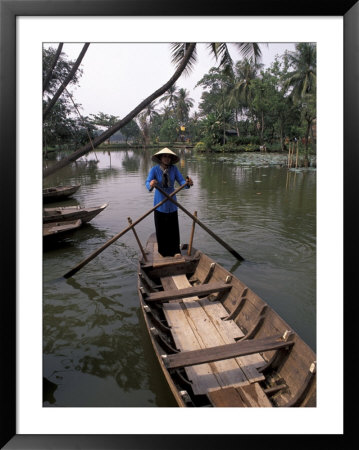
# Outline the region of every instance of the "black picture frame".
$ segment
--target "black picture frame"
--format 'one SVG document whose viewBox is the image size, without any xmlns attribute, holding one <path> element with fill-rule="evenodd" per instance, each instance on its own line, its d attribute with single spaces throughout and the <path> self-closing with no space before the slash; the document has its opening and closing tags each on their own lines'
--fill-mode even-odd
<svg viewBox="0 0 359 450">
<path fill-rule="evenodd" d="M 3 263 L 1 273 L 2 288 L 1 311 L 1 403 L 2 414 L 0 448 L 15 449 L 81 448 L 86 449 L 147 449 L 220 448 L 232 445 L 264 445 L 275 440 L 275 448 L 281 448 L 288 445 L 288 441 L 312 447 L 318 444 L 318 440 L 329 436 L 315 435 L 286 435 L 284 428 L 283 435 L 259 435 L 234 434 L 224 435 L 193 435 L 180 434 L 185 431 L 179 422 L 178 427 L 179 434 L 173 435 L 166 434 L 152 435 L 17 435 L 16 430 L 16 274 L 16 125 L 16 16 L 174 16 L 178 15 L 205 16 L 343 16 L 344 20 L 344 219 L 344 284 L 349 303 L 345 302 L 345 343 L 344 358 L 348 361 L 351 350 L 351 330 L 355 330 L 356 313 L 353 309 L 356 299 L 353 282 L 356 278 L 356 263 L 352 261 L 357 244 L 358 221 L 356 217 L 356 210 L 354 177 L 358 168 L 358 154 L 355 150 L 359 139 L 359 59 L 359 6 L 356 0 L 343 0 L 334 4 L 326 1 L 310 1 L 292 2 L 271 0 L 227 2 L 229 1 L 203 3 L 183 0 L 177 4 L 164 0 L 18 0 L 0 0 L 0 156 L 2 204 L 5 212 L 1 221 L 2 226 L 1 253 Z M 346 443 L 350 442 L 354 426 L 355 415 L 347 415 L 343 435 L 330 435 L 330 443 L 337 447 L 346 448 Z M 356 386 L 351 378 L 355 368 L 348 363 L 345 382 L 349 386 Z M 350 409 L 350 399 L 346 397 L 345 406 Z M 353 290 L 353 297 L 348 296 Z"/>
</svg>

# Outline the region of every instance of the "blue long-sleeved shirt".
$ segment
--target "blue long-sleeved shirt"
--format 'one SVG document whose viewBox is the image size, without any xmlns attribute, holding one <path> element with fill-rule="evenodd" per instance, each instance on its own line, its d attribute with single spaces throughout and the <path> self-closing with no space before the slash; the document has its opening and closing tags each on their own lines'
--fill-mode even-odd
<svg viewBox="0 0 359 450">
<path fill-rule="evenodd" d="M 176 180 L 181 186 L 187 181 L 183 177 L 178 168 L 174 165 L 169 166 L 168 172 L 169 176 L 169 187 L 165 188 L 162 181 L 163 172 L 160 167 L 160 165 L 156 165 L 150 169 L 148 176 L 145 183 L 146 186 L 149 191 L 151 190 L 150 183 L 153 179 L 156 179 L 159 186 L 161 188 L 169 195 L 175 190 L 174 186 Z M 179 208 L 169 200 L 157 208 L 158 211 L 168 213 L 176 211 Z M 154 206 L 161 201 L 166 198 L 155 188 L 154 201 Z M 185 189 L 189 189 L 189 186 L 186 186 Z M 173 197 L 173 199 L 176 200 L 176 196 Z"/>
</svg>

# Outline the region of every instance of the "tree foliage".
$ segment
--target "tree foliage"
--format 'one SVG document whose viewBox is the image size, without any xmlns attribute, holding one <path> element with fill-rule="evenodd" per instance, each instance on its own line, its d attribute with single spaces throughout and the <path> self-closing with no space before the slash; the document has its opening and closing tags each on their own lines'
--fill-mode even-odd
<svg viewBox="0 0 359 450">
<path fill-rule="evenodd" d="M 162 86 L 146 98 L 123 118 L 94 139 L 95 140 L 75 151 L 70 155 L 62 159 L 52 166 L 44 169 L 43 176 L 46 177 L 66 166 L 86 154 L 95 147 L 108 139 L 117 131 L 126 125 L 146 108 L 155 100 L 167 91 L 178 79 L 186 68 L 196 47 L 195 42 L 188 45 L 185 51 L 181 62 L 170 79 Z"/>
<path fill-rule="evenodd" d="M 316 53 L 314 44 L 301 43 L 296 45 L 295 51 L 276 58 L 275 62 L 268 68 L 264 70 L 262 65 L 252 59 L 243 59 L 235 63 L 232 71 L 222 69 L 214 67 L 196 83 L 204 89 L 199 106 L 200 118 L 199 124 L 202 134 L 202 141 L 207 142 L 208 146 L 229 143 L 245 143 L 257 141 L 258 145 L 277 143 L 281 149 L 285 150 L 285 141 L 302 138 L 308 154 L 309 142 L 313 149 L 315 145 L 315 137 L 313 129 L 316 117 Z M 222 139 L 220 137 L 222 127 Z"/>
<path fill-rule="evenodd" d="M 91 123 L 87 123 L 86 129 L 84 126 L 83 118 L 79 117 L 76 110 L 77 104 L 74 105 L 71 99 L 70 88 L 78 85 L 83 72 L 81 69 L 73 70 L 76 61 L 69 60 L 65 54 L 61 52 L 62 47 L 60 44 L 57 50 L 51 48 L 47 49 L 43 48 L 43 62 L 42 66 L 43 74 L 43 111 L 49 110 L 48 114 L 43 118 L 43 142 L 45 149 L 50 146 L 58 146 L 61 148 L 70 148 L 74 149 L 88 141 L 87 130 L 92 136 L 95 129 Z M 49 106 L 53 98 L 59 91 L 64 81 L 69 78 L 68 89 L 56 100 L 50 110 Z"/>
<path fill-rule="evenodd" d="M 255 43 L 236 43 L 243 58 L 234 62 L 226 43 L 208 43 L 208 49 L 217 58 L 218 66 L 213 68 L 197 83 L 204 89 L 198 111 L 192 111 L 194 103 L 187 90 L 177 88 L 176 83 L 181 74 L 192 70 L 197 58 L 196 43 L 172 43 L 172 60 L 177 68 L 170 79 L 123 118 L 100 113 L 94 114 L 86 118 L 86 125 L 99 132 L 94 138 L 93 146 L 99 145 L 119 130 L 123 130 L 126 139 L 140 136 L 145 145 L 161 141 L 173 142 L 179 139 L 206 139 L 209 145 L 222 145 L 232 142 L 246 141 L 264 143 L 280 142 L 281 147 L 284 148 L 285 139 L 304 136 L 308 147 L 309 140 L 314 143 L 313 125 L 316 119 L 316 49 L 314 44 L 297 44 L 295 51 L 279 57 L 271 67 L 265 70 L 259 62 L 260 46 Z M 81 122 L 72 116 L 73 109 L 64 94 L 58 100 L 49 118 L 44 124 L 44 136 L 46 141 L 55 136 L 57 141 L 64 142 L 81 129 Z M 62 53 L 55 67 L 49 85 L 48 92 L 53 94 L 61 81 L 69 74 L 75 62 L 68 61 Z M 51 168 L 44 171 L 45 177 L 90 151 L 93 147 L 87 143 Z M 55 50 L 44 51 L 44 79 L 55 57 Z M 71 80 L 69 86 L 77 84 L 82 74 L 79 68 Z M 44 97 L 44 108 L 50 97 L 47 93 Z M 153 103 L 159 98 L 159 104 Z"/>
</svg>

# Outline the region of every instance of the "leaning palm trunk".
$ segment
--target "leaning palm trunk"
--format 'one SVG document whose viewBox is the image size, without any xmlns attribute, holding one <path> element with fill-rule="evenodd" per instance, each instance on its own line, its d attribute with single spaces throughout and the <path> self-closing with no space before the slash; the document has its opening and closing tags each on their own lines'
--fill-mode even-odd
<svg viewBox="0 0 359 450">
<path fill-rule="evenodd" d="M 80 54 L 71 70 L 66 78 L 59 88 L 55 95 L 54 96 L 50 101 L 43 112 L 43 119 L 45 119 L 51 110 L 66 87 L 72 79 L 78 68 L 90 44 L 86 43 L 83 48 Z"/>
<path fill-rule="evenodd" d="M 95 148 L 132 120 L 135 117 L 146 107 L 170 88 L 177 80 L 179 78 L 186 67 L 196 46 L 196 43 L 192 43 L 188 47 L 187 51 L 181 63 L 178 67 L 173 76 L 160 88 L 144 100 L 124 118 L 111 127 L 103 133 L 94 139 L 93 144 Z M 43 173 L 44 178 L 52 174 L 91 151 L 92 147 L 90 142 L 67 157 L 52 166 L 45 169 Z"/>
<path fill-rule="evenodd" d="M 49 83 L 52 77 L 53 71 L 55 67 L 62 50 L 63 46 L 63 43 L 60 43 L 57 50 L 52 62 L 51 66 L 43 83 L 43 93 L 47 90 L 48 86 Z"/>
</svg>

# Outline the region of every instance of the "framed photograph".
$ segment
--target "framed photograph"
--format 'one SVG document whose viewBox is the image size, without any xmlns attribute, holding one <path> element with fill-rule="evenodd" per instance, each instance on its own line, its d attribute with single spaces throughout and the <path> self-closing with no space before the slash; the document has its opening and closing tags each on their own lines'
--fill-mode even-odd
<svg viewBox="0 0 359 450">
<path fill-rule="evenodd" d="M 297 438 L 304 444 L 327 436 L 338 441 L 344 440 L 344 358 L 352 348 L 349 333 L 344 353 L 344 318 L 347 330 L 354 326 L 351 297 L 355 264 L 348 264 L 344 273 L 344 254 L 349 263 L 356 244 L 355 192 L 354 173 L 358 166 L 356 147 L 358 140 L 358 112 L 359 86 L 358 37 L 359 5 L 355 0 L 329 5 L 323 2 L 305 2 L 295 6 L 281 1 L 269 6 L 265 0 L 254 4 L 194 5 L 187 1 L 175 6 L 164 1 L 90 0 L 86 2 L 0 0 L 0 83 L 1 182 L 4 202 L 2 252 L 2 312 L 1 405 L 5 419 L 1 425 L 1 448 L 112 448 L 135 449 L 196 448 L 205 445 L 209 448 L 238 443 L 239 438 L 247 444 L 263 444 L 278 438 L 286 445 Z M 317 237 L 318 251 L 317 318 L 318 394 L 316 408 L 276 408 L 274 413 L 267 408 L 201 408 L 201 414 L 194 408 L 177 408 L 170 404 L 153 408 L 151 404 L 141 407 L 130 401 L 124 408 L 113 404 L 73 405 L 70 401 L 61 405 L 43 405 L 43 312 L 42 235 L 36 230 L 41 229 L 43 173 L 42 150 L 43 146 L 42 59 L 44 44 L 56 47 L 61 42 L 81 45 L 106 43 L 140 45 L 153 43 L 194 42 L 240 42 L 283 43 L 315 42 L 317 50 L 318 65 L 317 130 L 318 142 Z M 110 71 L 114 61 L 98 60 L 99 67 Z M 348 418 L 345 424 L 345 435 L 352 432 L 353 420 Z M 81 287 L 74 282 L 68 289 L 81 291 Z M 100 89 L 111 91 L 119 86 L 104 86 Z M 345 305 L 343 292 L 347 294 L 350 303 Z M 105 236 L 98 234 L 98 247 Z M 82 389 L 80 380 L 73 389 Z M 161 71 L 161 64 L 152 72 Z M 98 84 L 92 89 L 100 91 Z"/>
</svg>

